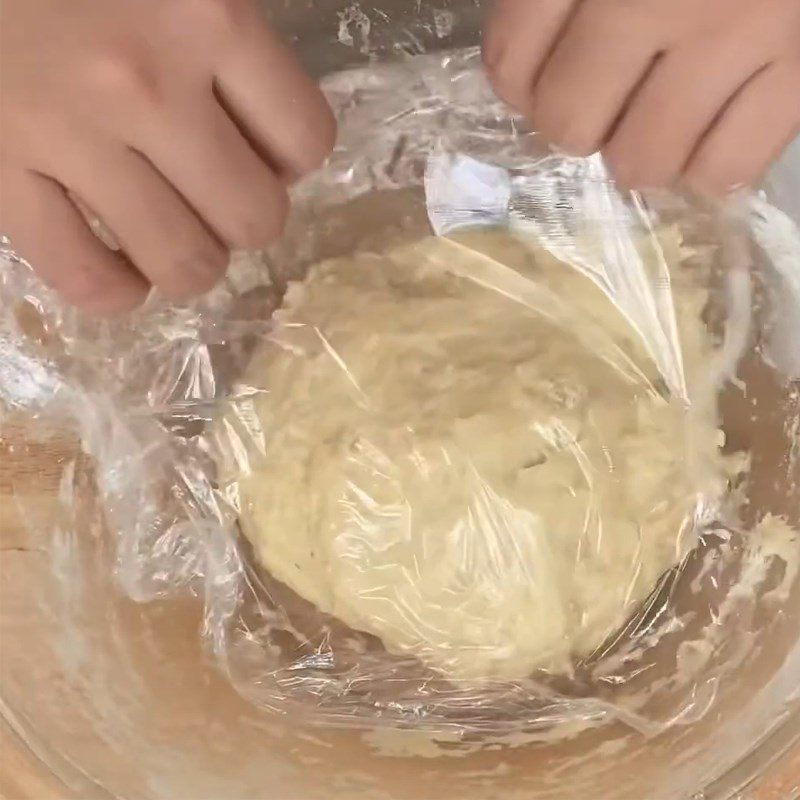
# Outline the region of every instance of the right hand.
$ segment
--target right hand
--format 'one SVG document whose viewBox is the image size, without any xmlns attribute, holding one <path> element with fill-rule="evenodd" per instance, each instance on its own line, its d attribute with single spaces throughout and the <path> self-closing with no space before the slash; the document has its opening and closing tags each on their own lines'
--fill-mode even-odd
<svg viewBox="0 0 800 800">
<path fill-rule="evenodd" d="M 11 238 L 13 248 L 69 301 L 97 314 L 133 309 L 154 285 L 170 298 L 181 299 L 207 291 L 223 276 L 232 249 L 265 247 L 282 232 L 288 208 L 287 184 L 323 163 L 335 140 L 335 121 L 322 93 L 265 23 L 254 0 L 68 0 L 4 0 L 0 38 L 0 230 Z M 92 233 L 78 207 L 90 208 L 122 248 L 114 253 Z"/>
<path fill-rule="evenodd" d="M 800 132 L 800 0 L 497 0 L 485 43 L 485 57 L 496 91 L 530 120 L 547 141 L 576 156 L 602 151 L 618 182 L 628 188 L 665 187 L 681 181 L 706 194 L 722 195 L 735 188 L 757 184 L 770 165 Z"/>
</svg>

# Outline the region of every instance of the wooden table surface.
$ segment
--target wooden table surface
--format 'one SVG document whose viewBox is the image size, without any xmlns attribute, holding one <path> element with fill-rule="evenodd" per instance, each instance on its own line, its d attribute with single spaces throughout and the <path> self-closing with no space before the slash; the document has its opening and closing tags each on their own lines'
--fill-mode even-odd
<svg viewBox="0 0 800 800">
<path fill-rule="evenodd" d="M 55 493 L 63 463 L 71 457 L 69 442 L 56 441 L 44 446 L 39 443 L 34 447 L 29 447 L 29 438 L 24 426 L 6 422 L 4 428 L 0 427 L 0 510 L 10 502 L 12 484 L 22 481 L 29 486 L 42 485 L 42 493 Z M 0 724 L 0 800 L 83 800 L 68 791 L 57 779 L 50 775 L 9 729 Z M 798 800 L 800 796 L 800 748 L 778 766 L 767 782 L 741 800 Z M 13 543 L 23 540 L 21 531 L 13 526 L 19 524 L 14 515 L 0 513 L 0 558 L 14 558 Z M 187 800 L 184 798 L 170 798 L 166 800 Z M 2 666 L 2 649 L 0 649 L 0 666 Z M 0 426 L 4 423 L 0 415 Z"/>
</svg>

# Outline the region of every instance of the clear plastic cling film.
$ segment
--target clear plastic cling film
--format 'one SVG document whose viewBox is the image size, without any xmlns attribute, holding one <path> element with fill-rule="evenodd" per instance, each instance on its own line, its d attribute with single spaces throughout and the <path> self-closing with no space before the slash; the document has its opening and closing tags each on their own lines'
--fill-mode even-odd
<svg viewBox="0 0 800 800">
<path fill-rule="evenodd" d="M 327 167 L 295 188 L 293 220 L 283 241 L 266 254 L 237 254 L 225 284 L 197 303 L 177 308 L 152 297 L 145 309 L 120 322 L 83 320 L 42 287 L 6 243 L 0 275 L 0 398 L 4 416 L 36 413 L 73 429 L 93 462 L 120 590 L 141 603 L 192 590 L 203 602 L 207 646 L 239 691 L 255 704 L 329 725 L 414 727 L 434 735 L 551 737 L 619 721 L 646 737 L 695 722 L 713 707 L 717 681 L 747 655 L 735 629 L 769 575 L 773 602 L 785 601 L 796 577 L 797 540 L 789 516 L 747 513 L 751 460 L 726 438 L 723 396 L 744 362 L 757 356 L 789 384 L 797 367 L 797 225 L 759 196 L 741 196 L 724 208 L 703 208 L 674 194 L 620 194 L 597 157 L 576 160 L 546 151 L 491 94 L 473 50 L 335 74 L 324 85 L 340 120 L 340 142 Z M 697 601 L 709 580 L 718 588 L 714 602 Z M 796 475 L 797 448 L 789 450 L 784 469 Z M 706 554 L 730 558 L 727 570 Z M 784 564 L 777 586 L 771 564 Z"/>
</svg>

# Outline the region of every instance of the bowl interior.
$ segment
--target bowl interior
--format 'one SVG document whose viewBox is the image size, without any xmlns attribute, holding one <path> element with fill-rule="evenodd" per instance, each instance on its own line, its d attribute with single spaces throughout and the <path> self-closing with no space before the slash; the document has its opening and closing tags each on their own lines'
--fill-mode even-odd
<svg viewBox="0 0 800 800">
<path fill-rule="evenodd" d="M 760 772 L 800 734 L 797 676 L 800 672 L 800 579 L 795 578 L 781 599 L 767 596 L 783 577 L 779 565 L 723 625 L 734 633 L 708 655 L 681 649 L 679 639 L 657 657 L 644 677 L 625 672 L 607 675 L 605 700 L 621 709 L 640 682 L 703 658 L 697 679 L 677 693 L 660 693 L 648 709 L 649 719 L 672 722 L 658 737 L 618 720 L 548 739 L 509 738 L 486 747 L 473 740 L 443 735 L 435 746 L 417 731 L 329 730 L 306 725 L 290 714 L 257 708 L 237 693 L 201 643 L 202 601 L 189 595 L 144 605 L 122 597 L 113 574 L 115 531 L 104 524 L 91 463 L 70 429 L 34 414 L 0 413 L 0 636 L 5 643 L 0 660 L 3 717 L 43 762 L 82 798 L 224 798 L 248 800 L 258 796 L 329 800 L 347 798 L 519 797 L 534 800 L 568 800 L 581 796 L 626 800 L 681 800 L 709 786 L 707 797 L 722 797 Z M 385 0 L 365 6 L 333 0 L 286 0 L 266 4 L 277 26 L 292 36 L 313 69 L 320 74 L 368 59 L 476 43 L 482 4 L 470 0 L 439 0 L 435 7 L 412 0 Z M 768 512 L 800 521 L 800 475 L 797 471 L 798 388 L 754 352 L 740 368 L 746 391 L 732 384 L 723 399 L 728 446 L 751 452 L 754 474 L 748 490 L 751 521 Z M 304 263 L 428 230 L 418 197 L 394 193 L 332 214 L 339 215 L 294 267 L 300 273 Z M 683 604 L 698 628 L 712 619 L 747 565 L 742 562 L 721 574 L 707 573 L 698 592 L 696 580 L 722 543 L 711 536 L 677 580 L 662 587 L 670 603 Z M 800 212 L 800 146 L 795 148 L 769 181 L 769 192 L 791 213 Z M 235 375 L 242 362 L 233 358 L 228 369 Z M 736 656 L 736 672 L 724 669 Z M 742 541 L 731 545 L 744 555 Z"/>
</svg>

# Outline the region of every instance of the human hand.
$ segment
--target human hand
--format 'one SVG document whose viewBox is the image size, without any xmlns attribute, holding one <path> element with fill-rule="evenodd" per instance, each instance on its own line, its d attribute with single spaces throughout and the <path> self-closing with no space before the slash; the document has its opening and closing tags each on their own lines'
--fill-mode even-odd
<svg viewBox="0 0 800 800">
<path fill-rule="evenodd" d="M 281 233 L 288 208 L 287 184 L 322 164 L 333 145 L 336 124 L 320 90 L 266 25 L 253 0 L 50 0 L 3 0 L 0 58 L 0 229 L 40 275 L 69 301 L 95 313 L 119 312 L 138 305 L 153 285 L 175 300 L 206 292 L 221 278 L 228 264 L 229 249 L 263 247 Z M 91 208 L 122 248 L 115 253 L 94 236 L 77 207 Z"/>
<path fill-rule="evenodd" d="M 573 155 L 587 155 L 601 149 L 620 185 L 632 188 L 667 186 L 682 178 L 697 190 L 713 194 L 756 183 L 800 130 L 800 0 L 498 0 L 485 40 L 484 57 L 497 92 L 530 120 L 545 139 Z"/>
</svg>

